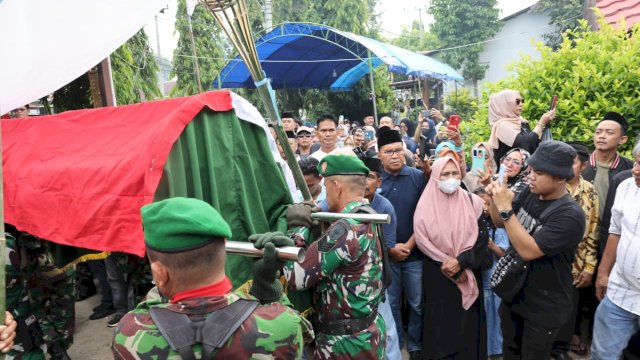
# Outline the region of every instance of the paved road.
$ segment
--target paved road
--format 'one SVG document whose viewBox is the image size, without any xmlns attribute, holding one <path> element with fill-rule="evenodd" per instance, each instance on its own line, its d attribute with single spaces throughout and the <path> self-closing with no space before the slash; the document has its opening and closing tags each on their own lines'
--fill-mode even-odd
<svg viewBox="0 0 640 360">
<path fill-rule="evenodd" d="M 97 320 L 89 320 L 88 318 L 92 312 L 92 308 L 98 305 L 100 300 L 99 294 L 87 299 L 76 303 L 76 328 L 74 338 L 74 343 L 68 352 L 72 359 L 93 360 L 107 360 L 113 358 L 110 348 L 114 329 L 106 326 L 109 317 Z"/>
</svg>

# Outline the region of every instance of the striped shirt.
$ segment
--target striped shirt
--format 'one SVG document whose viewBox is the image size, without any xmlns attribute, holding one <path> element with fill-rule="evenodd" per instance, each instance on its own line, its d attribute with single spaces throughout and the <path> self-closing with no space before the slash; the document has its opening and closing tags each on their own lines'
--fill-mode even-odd
<svg viewBox="0 0 640 360">
<path fill-rule="evenodd" d="M 618 306 L 636 315 L 640 315 L 640 188 L 636 185 L 634 177 L 622 182 L 618 187 L 614 204 L 612 208 L 611 223 L 609 230 L 610 234 L 621 235 L 617 249 L 616 261 L 610 275 L 607 291 L 607 297 Z"/>
</svg>

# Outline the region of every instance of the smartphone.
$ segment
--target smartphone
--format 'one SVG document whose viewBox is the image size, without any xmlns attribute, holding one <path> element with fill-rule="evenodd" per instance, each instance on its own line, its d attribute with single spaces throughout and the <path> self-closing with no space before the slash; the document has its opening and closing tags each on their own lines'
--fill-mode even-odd
<svg viewBox="0 0 640 360">
<path fill-rule="evenodd" d="M 364 140 L 367 141 L 371 141 L 374 139 L 375 135 L 374 130 L 365 130 L 363 134 L 364 134 Z"/>
<path fill-rule="evenodd" d="M 452 126 L 456 128 L 457 130 L 459 127 L 459 125 L 461 121 L 461 117 L 458 115 L 451 115 L 449 119 L 449 126 Z"/>
<path fill-rule="evenodd" d="M 473 149 L 472 155 L 472 166 L 471 170 L 473 175 L 478 175 L 477 171 L 479 170 L 484 172 L 485 170 L 485 160 L 486 150 L 484 149 Z"/>
<path fill-rule="evenodd" d="M 341 125 L 344 121 L 344 115 L 339 115 L 339 122 Z"/>
<path fill-rule="evenodd" d="M 504 177 L 506 173 L 507 168 L 506 167 L 504 164 L 501 164 L 499 169 L 498 178 L 498 182 L 500 186 L 502 186 Z"/>
<path fill-rule="evenodd" d="M 430 149 L 430 157 L 434 157 L 436 154 L 436 149 Z"/>
<path fill-rule="evenodd" d="M 550 105 L 549 110 L 550 111 L 556 108 L 557 99 L 558 97 L 557 95 L 553 95 Z"/>
</svg>

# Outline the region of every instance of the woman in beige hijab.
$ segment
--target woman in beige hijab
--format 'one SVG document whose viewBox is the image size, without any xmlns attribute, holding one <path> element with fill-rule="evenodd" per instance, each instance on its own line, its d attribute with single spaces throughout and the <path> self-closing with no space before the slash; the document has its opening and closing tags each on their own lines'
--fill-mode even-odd
<svg viewBox="0 0 640 360">
<path fill-rule="evenodd" d="M 546 126 L 552 121 L 555 116 L 555 109 L 549 111 L 542 115 L 542 116 L 532 131 L 527 120 L 521 117 L 524 102 L 524 98 L 515 90 L 507 89 L 491 95 L 489 101 L 489 123 L 492 127 L 489 143 L 494 151 L 494 158 L 496 162 L 496 168 L 499 167 L 498 161 L 512 148 L 522 148 L 532 154 L 536 150 Z"/>
</svg>

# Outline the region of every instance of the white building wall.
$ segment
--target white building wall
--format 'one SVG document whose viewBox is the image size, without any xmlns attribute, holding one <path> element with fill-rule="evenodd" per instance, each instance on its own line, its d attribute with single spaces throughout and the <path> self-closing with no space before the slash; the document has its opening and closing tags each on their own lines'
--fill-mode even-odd
<svg viewBox="0 0 640 360">
<path fill-rule="evenodd" d="M 489 82 L 493 83 L 514 74 L 506 70 L 506 66 L 520 59 L 522 55 L 530 55 L 534 59 L 540 59 L 540 54 L 535 48 L 533 42 L 538 41 L 543 41 L 543 35 L 553 31 L 553 27 L 548 25 L 549 21 L 548 15 L 527 11 L 506 20 L 502 28 L 493 38 L 495 40 L 485 43 L 484 50 L 480 56 L 480 63 L 489 65 L 484 78 L 480 84 L 480 91 L 482 91 L 482 83 Z"/>
</svg>

